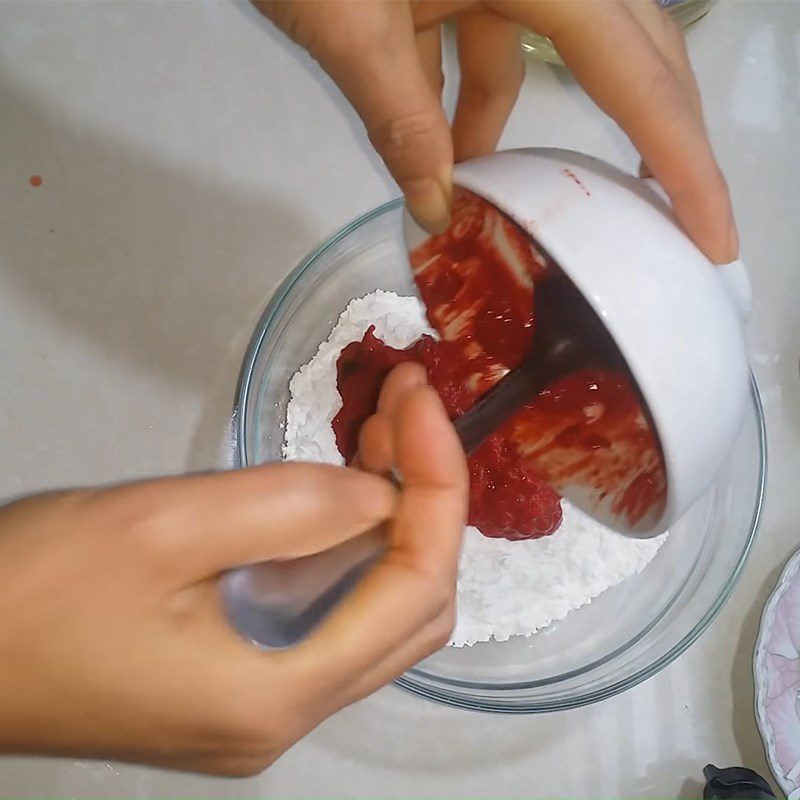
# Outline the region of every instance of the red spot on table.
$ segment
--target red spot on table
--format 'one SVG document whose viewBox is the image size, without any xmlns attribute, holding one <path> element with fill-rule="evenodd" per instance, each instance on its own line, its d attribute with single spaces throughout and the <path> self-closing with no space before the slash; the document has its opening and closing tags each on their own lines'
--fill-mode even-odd
<svg viewBox="0 0 800 800">
<path fill-rule="evenodd" d="M 573 171 L 567 168 L 563 168 L 562 173 L 568 177 L 576 183 L 582 190 L 586 196 L 591 196 L 591 193 L 586 187 L 583 183 Z"/>
<path fill-rule="evenodd" d="M 30 186 L 37 188 L 43 184 L 43 177 L 39 174 L 34 174 L 29 178 L 29 182 Z"/>
</svg>

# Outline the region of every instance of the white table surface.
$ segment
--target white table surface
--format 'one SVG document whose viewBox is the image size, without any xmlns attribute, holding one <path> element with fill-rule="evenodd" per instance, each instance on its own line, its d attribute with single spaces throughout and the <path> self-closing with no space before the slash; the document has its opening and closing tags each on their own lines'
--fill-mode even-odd
<svg viewBox="0 0 800 800">
<path fill-rule="evenodd" d="M 243 350 L 261 308 L 282 276 L 314 245 L 352 217 L 397 194 L 347 104 L 311 61 L 286 43 L 242 3 L 0 3 L 0 22 L 0 496 L 206 467 L 215 464 Z M 769 421 L 770 471 L 766 512 L 756 545 L 738 589 L 708 632 L 683 657 L 645 684 L 598 705 L 563 714 L 513 718 L 477 715 L 436 706 L 389 688 L 325 723 L 261 777 L 235 782 L 104 763 L 12 758 L 0 759 L 0 794 L 32 796 L 424 796 L 697 797 L 703 764 L 744 764 L 767 774 L 752 709 L 751 655 L 761 608 L 785 560 L 800 544 L 800 271 L 800 2 L 721 2 L 688 36 L 713 140 L 730 183 L 757 296 L 749 339 Z M 533 62 L 502 144 L 566 146 L 588 151 L 633 170 L 637 157 L 628 142 L 563 73 Z M 27 183 L 34 173 L 44 176 L 41 188 Z"/>
</svg>

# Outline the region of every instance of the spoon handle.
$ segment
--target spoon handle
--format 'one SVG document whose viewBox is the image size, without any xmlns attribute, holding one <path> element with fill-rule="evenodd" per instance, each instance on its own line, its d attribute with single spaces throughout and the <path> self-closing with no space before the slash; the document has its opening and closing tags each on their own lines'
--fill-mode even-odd
<svg viewBox="0 0 800 800">
<path fill-rule="evenodd" d="M 537 396 L 548 382 L 528 360 L 508 373 L 478 402 L 467 412 L 453 421 L 465 453 L 469 455 L 487 438 L 491 435 L 527 403 Z"/>
<path fill-rule="evenodd" d="M 330 549 L 304 557 L 281 561 L 275 560 L 245 566 L 226 573 L 222 579 L 223 600 L 229 620 L 241 635 L 263 648 L 285 648 L 301 642 L 358 583 L 369 568 L 385 552 L 385 542 L 380 531 L 374 530 Z"/>
</svg>

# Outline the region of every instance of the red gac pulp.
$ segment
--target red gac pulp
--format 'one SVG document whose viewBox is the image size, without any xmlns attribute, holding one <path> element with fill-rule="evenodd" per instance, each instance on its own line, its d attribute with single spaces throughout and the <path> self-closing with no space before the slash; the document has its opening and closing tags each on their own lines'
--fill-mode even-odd
<svg viewBox="0 0 800 800">
<path fill-rule="evenodd" d="M 338 447 L 349 464 L 357 451 L 359 430 L 366 419 L 375 411 L 383 381 L 394 366 L 410 360 L 426 366 L 429 382 L 439 392 L 451 420 L 470 408 L 480 394 L 468 386 L 476 364 L 465 365 L 458 346 L 424 336 L 405 350 L 393 349 L 376 337 L 371 326 L 361 342 L 353 342 L 343 349 L 337 364 L 338 386 L 344 405 L 332 422 Z M 469 457 L 470 493 L 469 524 L 477 526 L 485 536 L 512 539 L 534 538 L 553 533 L 561 523 L 560 497 L 521 459 L 506 430 L 489 438 Z"/>
</svg>

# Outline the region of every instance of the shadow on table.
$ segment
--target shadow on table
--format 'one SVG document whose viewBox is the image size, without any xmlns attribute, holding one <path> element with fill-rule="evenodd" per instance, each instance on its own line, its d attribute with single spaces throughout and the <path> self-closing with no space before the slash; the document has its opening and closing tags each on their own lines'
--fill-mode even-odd
<svg viewBox="0 0 800 800">
<path fill-rule="evenodd" d="M 0 127 L 0 150 L 7 158 L 3 180 L 14 197 L 11 215 L 0 226 L 14 234 L 0 237 L 0 285 L 32 310 L 31 317 L 41 316 L 62 329 L 65 344 L 80 337 L 112 363 L 124 362 L 147 379 L 174 386 L 176 392 L 199 392 L 206 402 L 189 457 L 190 470 L 214 466 L 222 430 L 229 417 L 238 370 L 246 343 L 264 304 L 285 270 L 299 259 L 310 241 L 298 213 L 270 197 L 232 186 L 212 176 L 199 176 L 172 163 L 160 163 L 128 141 L 81 127 L 40 104 L 0 77 L 0 103 L 4 122 Z M 44 183 L 34 190 L 27 183 L 38 153 Z M 19 131 L 26 131 L 25 152 L 19 153 Z"/>
<path fill-rule="evenodd" d="M 249 0 L 234 0 L 233 7 L 251 23 L 258 26 L 269 47 L 281 49 L 290 53 L 294 64 L 302 68 L 308 77 L 320 87 L 340 112 L 349 125 L 352 137 L 365 159 L 370 162 L 376 172 L 385 174 L 386 170 L 380 157 L 371 145 L 366 130 L 346 98 L 327 74 L 320 69 L 316 61 L 304 50 L 292 42 L 256 9 Z M 454 108 L 455 96 L 452 91 L 445 90 L 444 97 L 445 106 Z M 392 184 L 391 179 L 387 177 L 387 183 Z"/>
<path fill-rule="evenodd" d="M 563 712 L 546 716 L 483 714 L 457 710 L 412 697 L 396 687 L 390 687 L 360 703 L 337 713 L 334 725 L 323 724 L 313 735 L 314 745 L 373 769 L 413 769 L 420 774 L 437 775 L 470 774 L 502 767 L 511 769 L 513 764 L 546 751 L 557 753 L 560 739 L 578 722 L 577 712 Z M 536 778 L 532 775 L 530 790 L 535 793 Z M 587 760 L 591 762 L 592 754 L 587 752 Z"/>
</svg>

